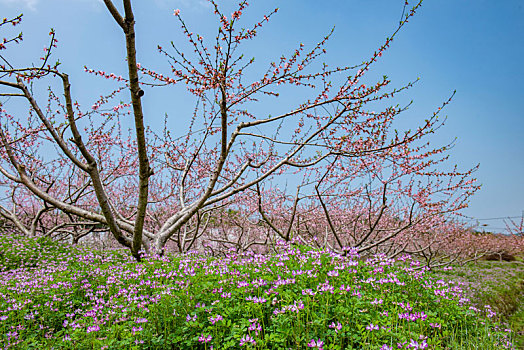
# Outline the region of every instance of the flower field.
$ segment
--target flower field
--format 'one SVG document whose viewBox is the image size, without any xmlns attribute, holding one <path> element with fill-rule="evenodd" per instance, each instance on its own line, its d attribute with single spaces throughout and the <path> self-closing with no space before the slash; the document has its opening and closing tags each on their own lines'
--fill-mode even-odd
<svg viewBox="0 0 524 350">
<path fill-rule="evenodd" d="M 452 279 L 464 284 L 463 288 L 473 303 L 480 307 L 482 305 L 491 305 L 498 318 L 509 324 L 515 335 L 514 339 L 514 343 L 518 349 L 524 349 L 524 262 L 520 261 L 507 262 L 495 261 L 478 261 L 471 264 L 467 264 L 463 266 L 457 266 L 452 270 L 439 271 L 435 274 L 441 278 Z"/>
<path fill-rule="evenodd" d="M 379 256 L 365 260 L 350 251 L 344 256 L 299 246 L 281 244 L 273 254 L 264 255 L 231 253 L 221 258 L 193 254 L 146 257 L 139 263 L 122 251 L 97 251 L 63 245 L 44 239 L 32 239 L 4 233 L 0 238 L 0 344 L 2 349 L 380 349 L 512 349 L 512 332 L 495 321 L 494 312 L 490 307 L 479 308 L 471 303 L 462 288 L 462 283 L 439 279 L 406 256 L 393 260 Z"/>
</svg>

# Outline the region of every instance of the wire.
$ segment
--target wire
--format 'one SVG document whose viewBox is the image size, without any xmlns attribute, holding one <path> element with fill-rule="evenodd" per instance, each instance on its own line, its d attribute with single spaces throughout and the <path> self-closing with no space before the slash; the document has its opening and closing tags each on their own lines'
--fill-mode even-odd
<svg viewBox="0 0 524 350">
<path fill-rule="evenodd" d="M 503 217 L 487 218 L 479 219 L 471 217 L 464 215 L 463 216 L 471 220 L 485 221 L 490 220 L 494 220 L 511 219 L 520 218 L 523 216 L 511 216 Z"/>
</svg>

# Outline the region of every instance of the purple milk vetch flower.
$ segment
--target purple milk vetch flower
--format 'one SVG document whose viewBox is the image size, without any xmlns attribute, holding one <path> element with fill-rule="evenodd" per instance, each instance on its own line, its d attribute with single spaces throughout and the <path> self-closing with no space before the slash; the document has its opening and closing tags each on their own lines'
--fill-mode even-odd
<svg viewBox="0 0 524 350">
<path fill-rule="evenodd" d="M 423 312 L 419 312 L 415 313 L 401 313 L 398 315 L 399 319 L 405 319 L 409 321 L 415 321 L 419 319 L 423 320 L 424 321 L 429 316 Z"/>
<path fill-rule="evenodd" d="M 257 321 L 253 321 L 251 325 L 248 328 L 249 331 L 254 331 L 257 336 L 258 336 L 259 332 L 262 330 L 262 326 L 257 322 L 258 320 Z"/>
<path fill-rule="evenodd" d="M 333 321 L 329 326 L 329 328 L 334 329 L 337 334 L 340 329 L 341 331 L 342 326 L 343 325 L 339 322 L 338 321 L 336 325 Z"/>
<path fill-rule="evenodd" d="M 257 297 L 249 296 L 244 299 L 247 301 L 251 301 L 256 304 L 257 303 L 264 303 L 268 300 L 262 297 Z"/>
<path fill-rule="evenodd" d="M 374 325 L 371 323 L 365 328 L 369 331 L 378 330 L 380 327 L 378 325 Z"/>
<path fill-rule="evenodd" d="M 223 318 L 221 315 L 217 315 L 214 317 L 210 317 L 209 319 L 212 325 L 213 323 L 213 325 L 217 322 L 224 319 Z"/>
<path fill-rule="evenodd" d="M 255 297 L 253 300 L 254 303 L 264 303 L 268 300 L 262 297 Z"/>
<path fill-rule="evenodd" d="M 249 283 L 246 281 L 240 281 L 239 283 L 238 281 L 237 288 L 245 287 L 249 286 Z"/>
<path fill-rule="evenodd" d="M 100 330 L 100 327 L 97 325 L 93 325 L 95 326 L 91 326 L 87 328 L 86 332 L 88 333 L 95 332 Z"/>
<path fill-rule="evenodd" d="M 427 349 L 428 345 L 424 339 L 421 343 L 419 343 L 412 339 L 411 340 L 407 347 L 413 349 Z"/>
<path fill-rule="evenodd" d="M 309 295 L 313 296 L 317 293 L 315 292 L 310 289 L 304 289 L 306 290 L 302 290 L 302 295 Z"/>
<path fill-rule="evenodd" d="M 351 286 L 347 285 L 349 286 L 345 286 L 343 283 L 339 288 L 340 291 L 343 292 L 347 292 L 351 290 Z"/>
<path fill-rule="evenodd" d="M 139 324 L 142 323 L 146 323 L 149 321 L 145 318 L 140 318 L 136 319 L 135 323 Z"/>
<path fill-rule="evenodd" d="M 333 294 L 334 288 L 332 285 L 331 286 L 327 280 L 325 282 L 318 285 L 317 287 L 317 291 L 324 292 L 329 292 L 332 294 Z"/>
<path fill-rule="evenodd" d="M 241 338 L 240 342 L 240 346 L 243 346 L 249 343 L 254 344 L 252 345 L 256 344 L 256 341 L 249 335 L 245 335 Z"/>
<path fill-rule="evenodd" d="M 313 348 L 318 348 L 319 350 L 323 350 L 323 348 L 324 342 L 319 339 L 315 341 L 315 339 L 311 339 L 311 340 L 307 345 L 308 347 Z"/>
<path fill-rule="evenodd" d="M 339 276 L 339 272 L 336 270 L 332 270 L 334 271 L 330 271 L 326 274 L 331 277 L 335 277 Z"/>
<path fill-rule="evenodd" d="M 206 343 L 212 340 L 212 336 L 210 335 L 205 335 L 202 333 L 200 337 L 198 339 L 199 342 Z"/>
</svg>

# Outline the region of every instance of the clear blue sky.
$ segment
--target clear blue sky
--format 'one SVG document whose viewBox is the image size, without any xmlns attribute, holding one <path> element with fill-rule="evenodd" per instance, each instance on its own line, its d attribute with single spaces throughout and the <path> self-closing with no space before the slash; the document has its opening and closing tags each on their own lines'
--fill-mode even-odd
<svg viewBox="0 0 524 350">
<path fill-rule="evenodd" d="M 415 104 L 410 113 L 422 118 L 458 90 L 453 102 L 447 109 L 448 123 L 431 142 L 442 143 L 458 138 L 450 160 L 465 169 L 480 163 L 480 169 L 475 175 L 484 186 L 473 199 L 465 214 L 479 219 L 520 215 L 524 207 L 524 64 L 524 2 L 520 0 L 426 0 L 419 12 L 401 32 L 374 71 L 377 76 L 388 75 L 397 87 L 420 76 L 421 80 L 408 94 Z M 321 2 L 314 0 L 252 0 L 247 13 L 247 18 L 259 18 L 272 8 L 279 7 L 280 11 L 262 31 L 258 39 L 245 48 L 247 55 L 269 60 L 290 52 L 301 42 L 312 45 L 321 39 L 335 25 L 335 33 L 327 48 L 329 53 L 325 60 L 333 66 L 359 63 L 373 52 L 394 29 L 400 18 L 403 0 L 354 0 Z M 24 12 L 24 22 L 16 29 L 24 32 L 23 46 L 9 52 L 10 59 L 22 65 L 37 61 L 48 38 L 47 33 L 51 27 L 56 29 L 59 47 L 55 55 L 63 63 L 62 69 L 70 74 L 74 92 L 79 100 L 92 101 L 93 93 L 103 83 L 83 73 L 83 66 L 124 74 L 124 46 L 121 33 L 101 2 L 93 0 L 0 0 L 0 17 L 9 17 Z M 198 0 L 134 0 L 139 61 L 150 66 L 167 68 L 167 63 L 155 50 L 157 45 L 167 46 L 171 40 L 182 42 L 179 26 L 172 13 L 178 7 L 190 29 L 212 39 L 216 26 L 207 2 Z M 192 109 L 193 105 L 183 106 L 184 100 L 154 92 L 144 100 L 146 115 L 161 116 L 171 108 Z M 230 13 L 236 1 L 218 0 L 226 13 Z M 503 226 L 500 220 L 480 221 L 496 231 Z"/>
</svg>

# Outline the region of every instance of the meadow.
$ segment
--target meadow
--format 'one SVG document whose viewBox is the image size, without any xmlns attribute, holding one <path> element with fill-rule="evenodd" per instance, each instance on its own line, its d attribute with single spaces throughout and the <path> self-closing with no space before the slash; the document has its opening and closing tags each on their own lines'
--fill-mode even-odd
<svg viewBox="0 0 524 350">
<path fill-rule="evenodd" d="M 524 263 L 521 258 L 516 261 L 507 262 L 503 261 L 485 261 L 481 260 L 476 262 L 460 266 L 456 266 L 451 270 L 442 270 L 437 272 L 436 275 L 443 278 L 452 279 L 461 283 L 464 285 L 464 289 L 473 303 L 479 306 L 486 305 L 490 305 L 500 321 L 506 322 L 514 332 L 514 343 L 517 349 L 524 349 Z"/>
<path fill-rule="evenodd" d="M 524 270 L 521 263 L 511 263 L 511 273 L 507 274 L 502 270 L 491 275 L 492 284 L 481 282 L 486 294 L 474 292 L 476 277 L 506 266 L 503 262 L 488 262 L 430 271 L 407 255 L 394 260 L 379 256 L 365 259 L 348 250 L 345 256 L 297 245 L 279 244 L 274 253 L 262 255 L 251 253 L 237 254 L 233 252 L 220 258 L 192 253 L 159 257 L 145 257 L 139 264 L 124 250 L 97 251 L 84 247 L 73 247 L 42 238 L 36 239 L 5 233 L 0 236 L 0 345 L 4 349 L 304 349 L 516 349 L 519 339 L 506 323 L 518 327 L 512 316 L 518 317 L 518 281 L 523 279 Z M 509 279 L 508 300 L 514 299 L 512 310 L 482 303 L 495 302 L 503 292 L 496 276 Z"/>
</svg>

